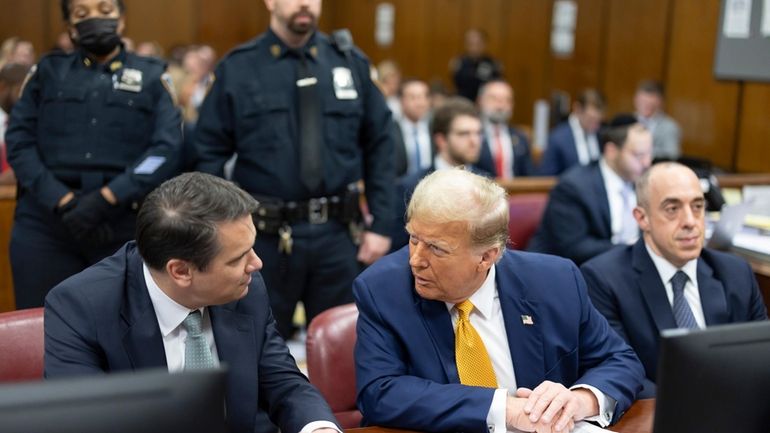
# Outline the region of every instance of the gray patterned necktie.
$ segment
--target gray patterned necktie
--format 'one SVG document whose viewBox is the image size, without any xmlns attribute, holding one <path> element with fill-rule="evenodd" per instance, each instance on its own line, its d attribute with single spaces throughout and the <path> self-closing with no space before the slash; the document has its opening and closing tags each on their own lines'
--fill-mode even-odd
<svg viewBox="0 0 770 433">
<path fill-rule="evenodd" d="M 694 329 L 699 328 L 688 303 L 684 296 L 684 288 L 686 283 L 689 279 L 687 275 L 681 271 L 677 271 L 675 275 L 671 279 L 674 297 L 673 302 L 673 312 L 678 328 Z"/>
<path fill-rule="evenodd" d="M 215 368 L 215 363 L 207 341 L 202 331 L 202 317 L 199 310 L 195 310 L 188 315 L 183 321 L 183 325 L 187 331 L 187 336 L 185 340 L 185 359 L 184 370 Z"/>
</svg>

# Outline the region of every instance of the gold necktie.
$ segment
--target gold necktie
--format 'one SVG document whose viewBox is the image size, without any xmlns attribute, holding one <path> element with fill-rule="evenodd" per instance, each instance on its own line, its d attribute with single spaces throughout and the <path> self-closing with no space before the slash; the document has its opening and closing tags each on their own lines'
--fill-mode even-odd
<svg viewBox="0 0 770 433">
<path fill-rule="evenodd" d="M 455 305 L 459 313 L 456 332 L 455 345 L 456 362 L 461 383 L 466 385 L 497 388 L 497 382 L 490 358 L 481 338 L 469 320 L 469 315 L 474 307 L 471 301 L 467 300 Z"/>
</svg>

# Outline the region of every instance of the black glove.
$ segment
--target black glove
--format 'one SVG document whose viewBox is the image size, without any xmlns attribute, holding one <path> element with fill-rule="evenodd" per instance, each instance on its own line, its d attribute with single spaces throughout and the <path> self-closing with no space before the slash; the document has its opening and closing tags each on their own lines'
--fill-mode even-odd
<svg viewBox="0 0 770 433">
<path fill-rule="evenodd" d="M 102 195 L 98 189 L 82 196 L 77 196 L 61 208 L 62 215 L 61 220 L 77 240 L 84 240 L 92 238 L 97 241 L 105 241 L 108 239 L 102 239 L 106 234 L 104 228 L 109 229 L 111 239 L 111 229 L 102 223 L 108 219 L 109 213 L 113 207 Z"/>
</svg>

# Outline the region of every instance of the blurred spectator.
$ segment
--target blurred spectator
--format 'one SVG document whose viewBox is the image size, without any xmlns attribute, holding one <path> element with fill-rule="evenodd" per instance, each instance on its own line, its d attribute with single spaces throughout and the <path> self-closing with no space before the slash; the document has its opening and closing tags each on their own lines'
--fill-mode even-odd
<svg viewBox="0 0 770 433">
<path fill-rule="evenodd" d="M 604 116 L 605 100 L 601 93 L 593 89 L 586 89 L 579 94 L 573 106 L 572 112 L 566 121 L 556 126 L 549 134 L 547 147 L 542 158 L 539 173 L 544 176 L 556 176 L 576 165 L 586 165 L 599 159 L 601 155 L 599 144 L 598 133 Z"/>
<path fill-rule="evenodd" d="M 657 159 L 675 160 L 681 155 L 681 131 L 679 125 L 663 111 L 664 97 L 663 85 L 657 81 L 647 80 L 639 83 L 634 99 L 634 105 L 638 120 L 651 131 L 653 138 L 653 156 Z"/>
<path fill-rule="evenodd" d="M 13 185 L 17 182 L 15 176 L 7 161 L 7 155 L 4 138 L 8 122 L 8 114 L 18 99 L 21 86 L 30 68 L 28 65 L 23 65 L 10 63 L 3 66 L 0 70 L 0 185 Z"/>
<path fill-rule="evenodd" d="M 430 102 L 428 97 L 429 91 L 428 85 L 423 81 L 411 78 L 402 82 L 399 92 L 402 114 L 401 118 L 393 121 L 394 126 L 394 161 L 396 169 L 396 175 L 400 176 L 406 173 L 414 173 L 431 166 L 435 154 L 430 133 Z"/>
<path fill-rule="evenodd" d="M 163 49 L 157 41 L 146 41 L 139 44 L 136 49 L 135 54 L 142 56 L 149 57 L 163 58 L 164 54 Z"/>
<path fill-rule="evenodd" d="M 36 55 L 34 47 L 30 41 L 24 40 L 17 37 L 11 37 L 4 41 L 0 50 L 0 67 L 9 63 L 13 63 L 30 66 L 36 63 Z"/>
<path fill-rule="evenodd" d="M 472 101 L 476 101 L 479 88 L 488 81 L 502 77 L 502 67 L 498 60 L 486 53 L 486 33 L 479 29 L 469 29 L 465 35 L 465 53 L 461 56 L 452 60 L 450 65 L 457 94 Z"/>
<path fill-rule="evenodd" d="M 479 93 L 478 102 L 483 122 L 483 142 L 477 167 L 494 175 L 498 178 L 509 179 L 518 176 L 526 176 L 534 174 L 531 160 L 529 143 L 526 134 L 510 125 L 514 107 L 514 93 L 512 87 L 506 82 L 502 80 L 494 80 L 483 85 Z"/>
<path fill-rule="evenodd" d="M 442 80 L 433 78 L 429 83 L 429 93 L 430 107 L 431 113 L 433 113 L 444 104 L 446 100 L 449 96 L 449 92 L 444 84 Z"/>
<path fill-rule="evenodd" d="M 398 92 L 401 82 L 401 74 L 400 69 L 396 62 L 391 60 L 384 60 L 378 64 L 377 68 L 378 76 L 377 82 L 385 98 L 386 102 L 392 113 L 394 120 L 399 120 L 402 114 L 401 109 L 401 104 L 398 96 Z"/>
<path fill-rule="evenodd" d="M 185 73 L 180 84 L 179 102 L 183 110 L 185 121 L 193 124 L 197 121 L 199 108 L 202 103 L 212 79 L 212 74 L 216 59 L 216 54 L 213 48 L 207 45 L 190 47 L 185 54 L 182 63 L 182 67 Z"/>
</svg>

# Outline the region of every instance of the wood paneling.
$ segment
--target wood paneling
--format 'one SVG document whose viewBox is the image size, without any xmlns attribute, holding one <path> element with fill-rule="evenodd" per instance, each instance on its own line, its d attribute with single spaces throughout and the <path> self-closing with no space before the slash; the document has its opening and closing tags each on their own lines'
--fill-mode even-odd
<svg viewBox="0 0 770 433">
<path fill-rule="evenodd" d="M 126 28 L 125 35 L 133 39 L 136 44 L 146 41 L 154 41 L 167 49 L 179 45 L 188 44 L 196 40 L 197 12 L 198 1 L 181 0 L 143 1 L 132 0 L 128 2 L 126 16 Z"/>
<path fill-rule="evenodd" d="M 683 151 L 689 155 L 711 159 L 719 167 L 744 171 L 770 171 L 766 142 L 770 139 L 770 104 L 766 103 L 770 92 L 767 85 L 714 80 L 712 69 L 720 0 L 577 0 L 578 12 L 574 54 L 567 58 L 554 58 L 550 51 L 551 14 L 554 0 L 386 0 L 395 6 L 395 41 L 390 47 L 376 46 L 374 38 L 375 10 L 384 0 L 325 0 L 320 27 L 325 31 L 345 27 L 351 28 L 356 42 L 375 64 L 383 59 L 393 59 L 400 63 L 405 75 L 427 79 L 440 78 L 450 85 L 449 60 L 463 51 L 463 33 L 470 27 L 480 27 L 489 34 L 488 50 L 502 62 L 506 76 L 516 91 L 515 123 L 531 124 L 533 103 L 559 88 L 573 95 L 583 87 L 599 87 L 609 98 L 609 114 L 630 108 L 635 85 L 642 78 L 662 79 L 667 86 L 667 110 L 683 127 Z M 156 40 L 167 49 L 176 44 L 209 43 L 221 55 L 265 30 L 270 18 L 262 0 L 129 0 L 127 4 L 127 35 L 138 41 Z M 32 40 L 39 52 L 47 51 L 62 28 L 57 0 L 0 0 L 0 40 L 14 34 Z"/>
<path fill-rule="evenodd" d="M 667 34 L 667 25 L 670 0 L 647 0 L 643 1 L 607 0 L 609 7 L 607 22 L 607 33 L 604 38 L 605 49 L 602 90 L 607 98 L 609 115 L 619 112 L 633 112 L 633 95 L 638 81 L 645 79 L 664 80 L 664 59 Z"/>
<path fill-rule="evenodd" d="M 770 172 L 770 84 L 746 83 L 743 87 L 742 105 L 740 111 L 740 125 L 736 166 L 739 172 Z"/>
<path fill-rule="evenodd" d="M 739 85 L 734 82 L 720 82 L 715 80 L 712 73 L 719 8 L 719 0 L 676 0 L 673 10 L 672 22 L 677 23 L 672 29 L 666 85 L 667 89 L 667 112 L 679 122 L 683 131 L 683 153 L 709 159 L 718 166 L 729 170 L 733 168 L 733 153 L 735 144 L 736 118 L 739 96 Z M 769 113 L 767 106 L 764 110 L 766 117 Z"/>
<path fill-rule="evenodd" d="M 535 100 L 549 97 L 550 91 L 545 73 L 545 68 L 548 61 L 551 14 L 552 2 L 523 0 L 507 0 L 505 8 L 501 11 L 500 18 L 504 24 L 505 34 L 505 43 L 501 50 L 492 53 L 501 59 L 505 68 L 505 77 L 511 84 L 515 91 L 516 107 L 514 111 L 513 122 L 519 124 L 532 124 L 533 107 Z"/>
<path fill-rule="evenodd" d="M 577 0 L 577 23 L 575 31 L 575 45 L 574 52 L 571 56 L 563 58 L 550 55 L 549 75 L 552 89 L 564 91 L 574 96 L 583 88 L 599 88 L 600 80 L 603 36 L 606 31 L 607 24 L 605 18 L 607 10 L 607 0 Z M 547 49 L 550 53 L 550 44 Z"/>
</svg>

